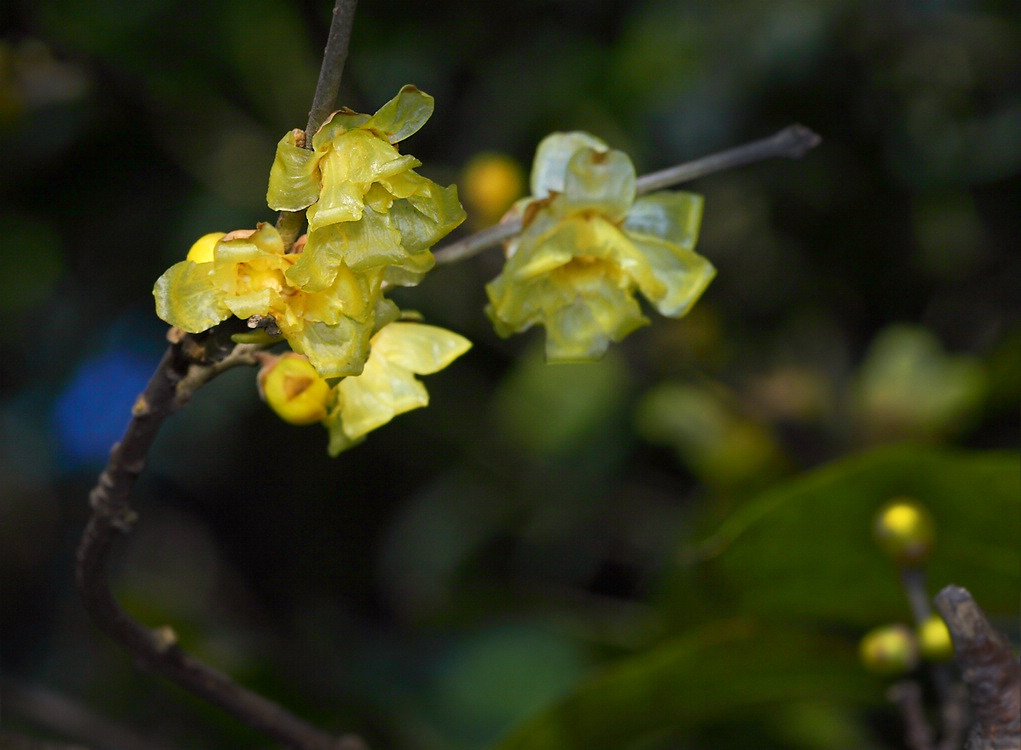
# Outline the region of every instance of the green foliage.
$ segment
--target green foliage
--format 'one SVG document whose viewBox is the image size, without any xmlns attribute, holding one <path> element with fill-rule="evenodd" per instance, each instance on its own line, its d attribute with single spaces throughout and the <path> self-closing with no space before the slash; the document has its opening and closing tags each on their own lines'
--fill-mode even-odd
<svg viewBox="0 0 1021 750">
<path fill-rule="evenodd" d="M 793 629 L 763 628 L 743 619 L 713 623 L 618 663 L 495 744 L 495 750 L 614 750 L 638 746 L 643 738 L 692 729 L 701 725 L 738 716 L 762 715 L 778 705 L 820 698 L 860 703 L 871 699 L 871 681 L 857 670 L 853 651 L 844 644 Z"/>
<path fill-rule="evenodd" d="M 936 521 L 936 544 L 927 569 L 934 591 L 951 582 L 968 588 L 989 612 L 1011 612 L 1015 608 L 1021 568 L 1017 541 L 1021 536 L 1021 475 L 1017 454 L 965 452 L 917 446 L 897 446 L 851 457 L 768 491 L 745 504 L 701 544 L 699 553 L 713 556 L 705 564 L 729 587 L 737 612 L 789 620 L 807 619 L 867 626 L 909 614 L 893 568 L 871 540 L 872 516 L 889 498 L 900 495 L 915 497 L 930 510 Z"/>
</svg>

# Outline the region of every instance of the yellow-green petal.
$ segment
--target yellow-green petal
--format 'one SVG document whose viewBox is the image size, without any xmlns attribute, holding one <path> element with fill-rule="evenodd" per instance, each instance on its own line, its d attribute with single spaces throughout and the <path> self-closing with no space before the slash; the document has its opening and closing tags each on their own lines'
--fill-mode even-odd
<svg viewBox="0 0 1021 750">
<path fill-rule="evenodd" d="M 668 317 L 681 317 L 687 313 L 703 293 L 716 274 L 716 270 L 708 260 L 692 250 L 648 236 L 632 235 L 631 239 L 638 250 L 646 259 L 657 282 L 654 286 L 638 281 L 640 290 L 661 314 Z"/>
<path fill-rule="evenodd" d="M 612 222 L 620 222 L 627 216 L 636 196 L 636 173 L 631 160 L 621 151 L 613 150 L 600 152 L 589 147 L 578 150 L 569 160 L 564 178 L 563 207 L 571 212 L 590 211 L 600 213 Z"/>
<path fill-rule="evenodd" d="M 372 352 L 405 369 L 418 374 L 431 374 L 443 369 L 471 348 L 471 342 L 463 336 L 439 327 L 417 323 L 394 322 L 382 329 L 372 338 Z"/>
<path fill-rule="evenodd" d="M 545 137 L 538 145 L 530 178 L 530 188 L 533 199 L 545 198 L 552 193 L 564 193 L 564 182 L 568 164 L 575 153 L 584 148 L 588 148 L 602 152 L 608 151 L 608 147 L 603 141 L 587 133 L 580 131 L 563 133 L 553 133 Z"/>
<path fill-rule="evenodd" d="M 661 192 L 639 197 L 629 211 L 623 227 L 630 234 L 639 234 L 658 238 L 690 250 L 694 249 L 698 237 L 704 202 L 703 196 L 681 191 L 675 192 Z"/>
<path fill-rule="evenodd" d="M 213 263 L 198 264 L 185 260 L 174 265 L 161 275 L 154 285 L 153 294 L 155 299 L 157 315 L 168 324 L 176 326 L 190 333 L 197 333 L 208 329 L 232 315 L 224 303 L 222 291 L 218 288 L 219 276 Z"/>
<path fill-rule="evenodd" d="M 344 133 L 361 127 L 370 119 L 369 115 L 354 112 L 349 109 L 345 108 L 331 114 L 319 129 L 313 136 L 313 150 L 318 153 L 326 152 L 334 140 Z"/>
<path fill-rule="evenodd" d="M 305 322 L 303 326 L 295 330 L 286 330 L 280 327 L 294 351 L 305 354 L 322 377 L 329 378 L 358 374 L 363 370 L 369 349 L 368 343 L 372 332 L 372 323 L 360 323 L 345 317 L 336 324 L 330 325 L 320 322 Z"/>
<path fill-rule="evenodd" d="M 297 145 L 295 132 L 291 131 L 284 136 L 278 144 L 273 164 L 271 168 L 267 193 L 267 203 L 271 209 L 279 211 L 297 211 L 305 209 L 318 199 L 320 186 L 317 166 L 320 155 L 314 153 Z"/>
<path fill-rule="evenodd" d="M 432 115 L 434 108 L 434 98 L 412 85 L 404 85 L 395 97 L 385 104 L 365 123 L 363 127 L 377 130 L 386 134 L 391 143 L 396 143 L 408 137 L 419 130 Z"/>
</svg>

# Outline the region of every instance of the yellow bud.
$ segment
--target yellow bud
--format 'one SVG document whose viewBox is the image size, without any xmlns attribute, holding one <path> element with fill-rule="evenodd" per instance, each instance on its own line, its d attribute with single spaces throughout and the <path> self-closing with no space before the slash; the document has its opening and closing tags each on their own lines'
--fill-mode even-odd
<svg viewBox="0 0 1021 750">
<path fill-rule="evenodd" d="M 316 371 L 306 358 L 289 352 L 262 370 L 259 375 L 261 390 L 264 400 L 281 418 L 290 423 L 298 425 L 306 425 L 321 421 L 326 416 L 331 390 L 328 384 Z"/>
<path fill-rule="evenodd" d="M 939 614 L 933 614 L 918 626 L 916 630 L 919 647 L 922 657 L 928 661 L 947 661 L 953 657 L 954 649 L 950 633 L 945 623 Z"/>
<path fill-rule="evenodd" d="M 185 259 L 198 263 L 212 262 L 214 258 L 213 255 L 215 246 L 218 241 L 226 235 L 222 232 L 214 232 L 202 236 L 192 245 Z"/>
<path fill-rule="evenodd" d="M 911 671 L 918 663 L 918 645 L 913 632 L 907 626 L 898 624 L 876 628 L 868 632 L 860 641 L 859 652 L 862 663 L 869 671 L 886 676 L 895 676 Z"/>
<path fill-rule="evenodd" d="M 928 510 L 914 499 L 906 497 L 895 497 L 880 509 L 875 518 L 873 530 L 876 542 L 895 562 L 905 565 L 918 565 L 926 559 L 932 550 L 935 538 L 935 522 Z"/>
<path fill-rule="evenodd" d="M 522 168 L 515 160 L 508 156 L 496 153 L 483 153 L 471 159 L 462 174 L 462 197 L 472 210 L 475 222 L 481 225 L 488 225 L 497 222 L 510 207 L 515 200 L 521 196 L 525 188 L 525 180 Z"/>
</svg>

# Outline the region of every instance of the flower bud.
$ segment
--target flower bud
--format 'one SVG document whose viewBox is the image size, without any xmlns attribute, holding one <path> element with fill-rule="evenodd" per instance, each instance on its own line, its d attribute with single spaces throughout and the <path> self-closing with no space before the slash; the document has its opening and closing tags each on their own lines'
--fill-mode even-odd
<svg viewBox="0 0 1021 750">
<path fill-rule="evenodd" d="M 889 557 L 899 564 L 915 566 L 923 563 L 932 550 L 935 538 L 935 522 L 928 510 L 914 499 L 906 497 L 894 497 L 876 515 L 873 528 L 874 537 L 877 543 Z"/>
<path fill-rule="evenodd" d="M 186 257 L 187 260 L 199 263 L 212 262 L 214 258 L 213 255 L 216 243 L 226 235 L 222 232 L 214 232 L 202 236 L 191 246 Z"/>
<path fill-rule="evenodd" d="M 950 633 L 940 614 L 933 614 L 917 627 L 916 632 L 921 654 L 925 660 L 934 662 L 947 661 L 953 657 L 954 649 Z"/>
<path fill-rule="evenodd" d="M 525 189 L 525 178 L 521 166 L 511 157 L 497 153 L 483 153 L 471 159 L 461 175 L 462 190 L 462 198 L 472 210 L 474 222 L 481 226 L 487 226 L 498 221 L 516 199 L 521 197 Z"/>
<path fill-rule="evenodd" d="M 331 390 L 328 384 L 316 371 L 307 359 L 294 353 L 288 353 L 263 368 L 259 374 L 260 391 L 267 404 L 284 420 L 295 425 L 306 425 L 321 421 L 326 417 Z"/>
<path fill-rule="evenodd" d="M 879 627 L 868 632 L 860 641 L 859 654 L 863 664 L 869 671 L 886 676 L 896 676 L 910 671 L 917 666 L 919 655 L 918 645 L 914 633 L 905 625 L 896 624 Z"/>
</svg>

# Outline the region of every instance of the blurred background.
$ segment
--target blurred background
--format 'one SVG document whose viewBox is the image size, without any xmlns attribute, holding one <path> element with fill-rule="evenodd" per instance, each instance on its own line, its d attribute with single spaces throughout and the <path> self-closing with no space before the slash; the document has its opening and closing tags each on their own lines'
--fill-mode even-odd
<svg viewBox="0 0 1021 750">
<path fill-rule="evenodd" d="M 870 515 L 892 494 L 915 494 L 934 511 L 940 538 L 931 565 L 932 590 L 952 581 L 969 587 L 1015 640 L 1021 528 L 1018 405 L 1021 392 L 1021 22 L 1016 4 L 991 0 L 544 0 L 360 3 L 340 103 L 370 114 L 410 82 L 437 98 L 434 118 L 401 147 L 424 162 L 420 172 L 443 184 L 458 182 L 470 219 L 455 237 L 493 222 L 524 187 L 536 143 L 550 131 L 585 129 L 632 156 L 640 175 L 805 123 L 824 139 L 803 161 L 766 161 L 684 185 L 707 198 L 699 248 L 720 273 L 688 318 L 653 320 L 594 365 L 544 365 L 541 330 L 500 341 L 483 315 L 484 284 L 500 270 L 499 250 L 435 272 L 397 300 L 475 342 L 468 355 L 426 381 L 433 403 L 373 433 L 360 448 L 329 460 L 324 429 L 284 425 L 259 402 L 252 371 L 232 371 L 211 384 L 165 426 L 133 497 L 141 518 L 117 556 L 116 595 L 147 625 L 173 624 L 187 649 L 329 730 L 361 732 L 374 747 L 437 750 L 485 747 L 505 736 L 509 747 L 901 748 L 898 719 L 883 702 L 883 684 L 855 664 L 856 640 L 867 627 L 910 617 L 893 570 L 869 541 Z M 201 235 L 274 220 L 263 196 L 276 140 L 306 121 L 332 8 L 327 1 L 8 0 L 0 6 L 0 563 L 0 647 L 5 729 L 100 747 L 265 747 L 264 738 L 134 667 L 85 617 L 73 585 L 74 552 L 88 513 L 87 494 L 165 346 L 165 326 L 153 314 L 152 282 Z M 528 721 L 575 728 L 554 745 L 528 744 Z M 719 647 L 728 627 L 739 646 Z"/>
</svg>

